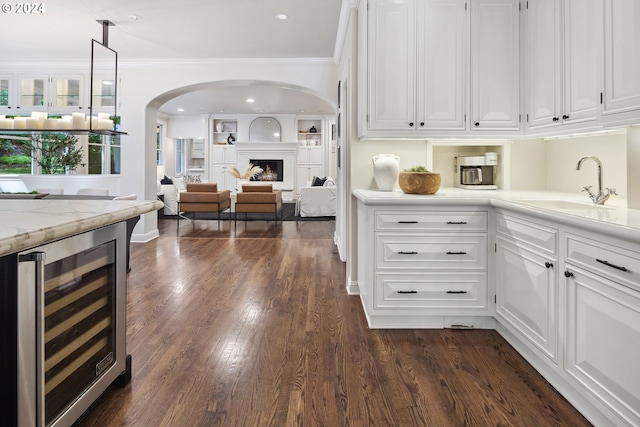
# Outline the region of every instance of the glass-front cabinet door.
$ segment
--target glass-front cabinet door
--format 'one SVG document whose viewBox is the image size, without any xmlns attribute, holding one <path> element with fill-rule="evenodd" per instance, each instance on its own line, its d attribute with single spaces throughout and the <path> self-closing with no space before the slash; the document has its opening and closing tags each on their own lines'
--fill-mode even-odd
<svg viewBox="0 0 640 427">
<path fill-rule="evenodd" d="M 12 87 L 12 79 L 9 77 L 0 75 L 0 109 L 4 110 L 5 109 L 12 108 L 15 101 L 13 98 Z"/>
<path fill-rule="evenodd" d="M 93 82 L 93 88 L 92 93 L 93 97 L 92 102 L 92 108 L 113 113 L 116 103 L 116 88 L 117 86 L 113 76 L 108 76 L 95 76 Z"/>
<path fill-rule="evenodd" d="M 18 108 L 25 108 L 38 107 L 45 108 L 48 106 L 47 87 L 47 82 L 48 80 L 46 76 L 21 76 L 19 79 L 19 94 L 18 98 L 19 102 Z"/>
<path fill-rule="evenodd" d="M 53 98 L 51 107 L 52 111 L 77 110 L 87 108 L 83 87 L 83 78 L 79 76 L 57 76 L 53 78 Z"/>
</svg>

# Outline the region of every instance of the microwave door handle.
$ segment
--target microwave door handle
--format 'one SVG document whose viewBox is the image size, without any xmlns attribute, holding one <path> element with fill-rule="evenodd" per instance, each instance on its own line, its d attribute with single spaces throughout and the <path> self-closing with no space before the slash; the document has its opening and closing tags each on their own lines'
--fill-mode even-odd
<svg viewBox="0 0 640 427">
<path fill-rule="evenodd" d="M 45 427 L 45 375 L 44 371 L 45 359 L 45 335 L 44 331 L 45 327 L 45 300 L 44 296 L 45 266 L 46 253 L 42 252 L 32 252 L 19 256 L 19 262 L 35 262 L 35 268 L 35 302 L 35 366 L 36 375 L 35 400 L 36 418 L 36 427 Z"/>
<path fill-rule="evenodd" d="M 479 183 L 482 183 L 483 181 L 482 173 L 482 169 L 480 166 L 478 169 L 478 177 Z"/>
</svg>

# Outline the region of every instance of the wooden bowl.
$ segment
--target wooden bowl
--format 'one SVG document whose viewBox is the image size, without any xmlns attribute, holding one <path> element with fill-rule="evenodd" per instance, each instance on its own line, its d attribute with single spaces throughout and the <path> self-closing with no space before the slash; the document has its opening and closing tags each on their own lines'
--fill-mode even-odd
<svg viewBox="0 0 640 427">
<path fill-rule="evenodd" d="M 441 177 L 440 173 L 434 172 L 406 172 L 404 171 L 399 173 L 399 186 L 404 193 L 413 194 L 434 194 L 439 190 L 441 183 Z"/>
</svg>

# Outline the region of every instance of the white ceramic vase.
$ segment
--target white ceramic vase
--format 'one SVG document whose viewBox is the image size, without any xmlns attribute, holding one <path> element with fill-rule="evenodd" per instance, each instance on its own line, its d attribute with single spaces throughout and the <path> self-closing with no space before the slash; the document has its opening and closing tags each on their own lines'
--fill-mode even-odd
<svg viewBox="0 0 640 427">
<path fill-rule="evenodd" d="M 224 123 L 222 122 L 218 122 L 216 125 L 216 131 L 219 133 L 223 132 L 224 128 Z"/>
<path fill-rule="evenodd" d="M 392 154 L 379 154 L 372 157 L 374 172 L 374 177 L 379 191 L 392 191 L 397 181 L 399 172 L 399 157 Z"/>
</svg>

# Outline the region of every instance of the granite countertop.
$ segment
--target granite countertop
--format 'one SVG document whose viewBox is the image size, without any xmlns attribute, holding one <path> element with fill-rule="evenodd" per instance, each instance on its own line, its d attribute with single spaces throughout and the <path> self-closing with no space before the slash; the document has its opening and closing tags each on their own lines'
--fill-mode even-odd
<svg viewBox="0 0 640 427">
<path fill-rule="evenodd" d="M 162 208 L 163 204 L 159 201 L 109 200 L 56 200 L 52 199 L 28 200 L 0 200 L 0 256 L 17 252 L 46 243 L 119 222 Z"/>
<path fill-rule="evenodd" d="M 627 208 L 625 200 L 613 196 L 602 206 L 594 205 L 586 194 L 578 194 L 542 191 L 496 190 L 470 190 L 455 188 L 442 188 L 434 195 L 422 195 L 406 194 L 399 190 L 388 192 L 372 190 L 354 190 L 353 195 L 363 204 L 373 206 L 436 206 L 440 205 L 455 206 L 474 206 L 483 205 L 514 210 L 532 216 L 572 226 L 578 226 L 596 232 L 603 233 L 629 240 L 640 242 L 640 210 Z"/>
</svg>

